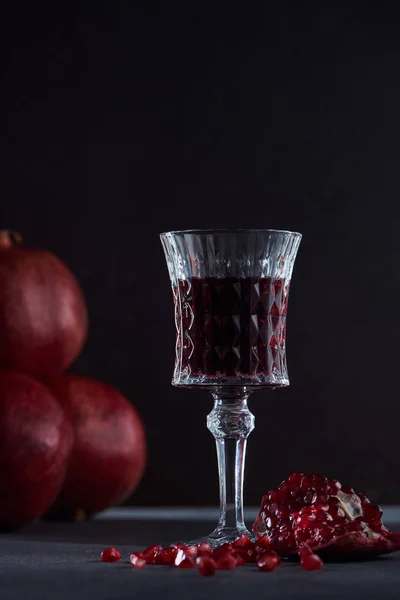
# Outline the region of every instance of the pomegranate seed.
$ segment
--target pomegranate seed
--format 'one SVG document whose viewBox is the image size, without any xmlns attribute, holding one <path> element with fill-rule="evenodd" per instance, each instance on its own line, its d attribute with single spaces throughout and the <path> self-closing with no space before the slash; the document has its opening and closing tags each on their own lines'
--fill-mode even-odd
<svg viewBox="0 0 400 600">
<path fill-rule="evenodd" d="M 309 547 L 305 546 L 301 548 L 300 549 L 298 553 L 301 560 L 302 559 L 308 556 L 313 555 L 313 552 Z"/>
<path fill-rule="evenodd" d="M 236 566 L 239 567 L 243 566 L 247 563 L 246 562 L 240 554 L 235 554 L 236 562 Z"/>
<path fill-rule="evenodd" d="M 260 554 L 269 550 L 271 545 L 271 543 L 270 539 L 268 535 L 263 535 L 265 536 L 260 537 L 255 543 L 254 547 L 256 552 Z"/>
<path fill-rule="evenodd" d="M 280 557 L 275 552 L 271 551 L 262 555 L 257 562 L 257 564 L 260 570 L 263 571 L 269 572 L 274 570 L 280 565 L 281 561 Z"/>
<path fill-rule="evenodd" d="M 302 567 L 306 570 L 318 570 L 323 566 L 323 562 L 320 558 L 320 557 L 313 553 L 306 555 L 305 557 L 301 559 L 301 563 Z"/>
<path fill-rule="evenodd" d="M 236 548 L 247 548 L 252 547 L 253 543 L 250 538 L 246 535 L 243 535 L 233 543 L 233 547 Z"/>
<path fill-rule="evenodd" d="M 143 553 L 143 557 L 146 562 L 150 564 L 150 563 L 155 562 L 154 561 L 156 557 L 162 550 L 162 546 L 160 545 L 153 545 L 146 548 Z"/>
<path fill-rule="evenodd" d="M 173 564 L 177 554 L 178 550 L 175 548 L 166 547 L 168 548 L 164 548 L 156 555 L 155 560 L 155 564 L 160 565 L 169 565 Z"/>
<path fill-rule="evenodd" d="M 235 556 L 231 554 L 226 553 L 219 558 L 217 562 L 217 569 L 226 570 L 230 570 L 236 568 L 237 564 L 237 560 Z"/>
<path fill-rule="evenodd" d="M 176 566 L 180 568 L 191 568 L 194 566 L 195 562 L 191 557 L 187 556 L 185 550 L 181 549 L 179 549 L 174 562 L 175 566 Z"/>
<path fill-rule="evenodd" d="M 191 545 L 189 546 L 185 546 L 183 549 L 188 557 L 193 559 L 194 560 L 195 560 L 198 554 L 198 547 L 195 545 Z"/>
<path fill-rule="evenodd" d="M 209 555 L 211 554 L 212 550 L 209 544 L 205 542 L 202 542 L 198 547 L 198 552 L 197 554 L 198 556 Z"/>
<path fill-rule="evenodd" d="M 256 562 L 258 555 L 255 550 L 255 548 L 244 549 L 239 547 L 234 549 L 234 554 L 236 557 L 239 556 L 247 563 L 252 563 Z"/>
<path fill-rule="evenodd" d="M 217 560 L 222 556 L 228 553 L 232 552 L 233 548 L 232 544 L 228 543 L 226 543 L 214 549 L 212 553 L 212 558 L 216 560 Z"/>
<path fill-rule="evenodd" d="M 101 560 L 104 562 L 116 562 L 120 560 L 121 558 L 121 554 L 117 549 L 113 547 L 111 547 L 104 549 L 101 553 Z"/>
<path fill-rule="evenodd" d="M 203 555 L 198 558 L 197 561 L 199 572 L 204 576 L 210 576 L 215 575 L 216 567 L 217 569 L 216 564 L 214 560 L 209 556 Z"/>
<path fill-rule="evenodd" d="M 176 557 L 179 551 L 179 548 L 178 548 L 174 546 L 173 546 L 170 548 L 167 549 L 170 550 L 174 560 L 175 560 Z"/>
<path fill-rule="evenodd" d="M 130 556 L 130 562 L 133 567 L 137 569 L 142 569 L 147 563 L 145 559 L 143 557 L 143 553 L 138 552 L 136 553 L 132 553 Z"/>
</svg>

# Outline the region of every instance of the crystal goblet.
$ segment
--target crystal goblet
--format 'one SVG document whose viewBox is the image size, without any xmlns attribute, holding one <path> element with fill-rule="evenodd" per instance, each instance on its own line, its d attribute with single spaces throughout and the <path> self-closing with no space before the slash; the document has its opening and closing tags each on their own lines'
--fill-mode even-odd
<svg viewBox="0 0 400 600">
<path fill-rule="evenodd" d="M 251 536 L 245 525 L 243 510 L 243 481 L 247 438 L 254 427 L 254 416 L 248 408 L 248 397 L 254 390 L 271 390 L 289 385 L 286 357 L 286 323 L 289 289 L 293 268 L 302 234 L 288 231 L 267 229 L 218 229 L 214 230 L 193 230 L 166 232 L 160 235 L 171 280 L 175 312 L 176 338 L 175 365 L 172 382 L 173 386 L 208 389 L 214 398 L 214 407 L 207 419 L 207 426 L 216 439 L 218 463 L 220 500 L 220 516 L 218 524 L 213 532 L 195 543 L 206 541 L 213 547 L 235 540 L 244 534 Z"/>
</svg>

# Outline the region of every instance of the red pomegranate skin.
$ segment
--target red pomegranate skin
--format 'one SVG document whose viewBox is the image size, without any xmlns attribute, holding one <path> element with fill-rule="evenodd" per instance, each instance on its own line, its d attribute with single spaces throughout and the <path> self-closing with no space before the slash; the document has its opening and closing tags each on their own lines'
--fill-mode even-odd
<svg viewBox="0 0 400 600">
<path fill-rule="evenodd" d="M 146 440 L 142 422 L 137 412 L 124 396 L 115 389 L 101 382 L 84 377 L 73 375 L 65 375 L 50 383 L 51 392 L 57 397 L 70 419 L 74 429 L 75 439 L 63 487 L 48 516 L 64 518 L 82 518 L 123 502 L 133 491 L 141 479 L 146 463 Z"/>
<path fill-rule="evenodd" d="M 72 446 L 73 434 L 71 425 L 59 403 L 45 386 L 27 376 L 12 372 L 0 372 L 0 530 L 11 530 L 32 522 L 44 514 L 55 499 L 61 488 L 66 471 L 67 461 Z"/>
<path fill-rule="evenodd" d="M 86 338 L 88 323 L 87 310 L 82 292 L 73 274 L 57 257 L 48 251 L 16 245 L 12 246 L 0 245 L 0 369 L 14 370 L 44 381 L 65 371 L 80 352 Z"/>
</svg>

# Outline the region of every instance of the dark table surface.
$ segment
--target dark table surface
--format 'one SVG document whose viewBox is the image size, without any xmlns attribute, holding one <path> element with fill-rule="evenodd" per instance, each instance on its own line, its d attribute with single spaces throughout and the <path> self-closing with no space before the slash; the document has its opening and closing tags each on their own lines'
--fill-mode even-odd
<svg viewBox="0 0 400 600">
<path fill-rule="evenodd" d="M 219 571 L 214 578 L 201 577 L 196 568 L 188 570 L 154 566 L 149 566 L 140 571 L 132 569 L 129 563 L 129 553 L 153 543 L 169 544 L 178 540 L 187 540 L 210 532 L 215 524 L 215 511 L 198 509 L 178 510 L 112 510 L 98 519 L 78 524 L 39 522 L 19 532 L 0 535 L 0 600 L 114 600 L 128 600 L 152 598 L 182 600 L 217 599 L 244 600 L 250 595 L 258 600 L 262 598 L 286 600 L 305 598 L 322 600 L 369 599 L 379 600 L 392 599 L 400 600 L 400 553 L 363 562 L 325 564 L 320 572 L 306 572 L 298 564 L 285 563 L 274 573 L 260 573 L 253 564 L 231 571 Z M 100 562 L 100 553 L 106 546 L 117 546 L 124 556 L 119 563 L 107 564 Z M 385 522 L 393 530 L 400 531 L 400 507 L 387 510 Z M 255 513 L 250 510 L 246 513 L 250 523 Z"/>
</svg>

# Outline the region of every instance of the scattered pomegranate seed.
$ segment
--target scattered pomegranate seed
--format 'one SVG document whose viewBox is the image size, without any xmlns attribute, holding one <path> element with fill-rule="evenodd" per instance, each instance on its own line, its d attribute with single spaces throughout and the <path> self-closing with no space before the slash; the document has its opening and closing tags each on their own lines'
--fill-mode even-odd
<svg viewBox="0 0 400 600">
<path fill-rule="evenodd" d="M 323 562 L 320 558 L 320 557 L 313 553 L 309 554 L 308 554 L 301 559 L 301 566 L 306 570 L 318 570 L 323 566 Z"/>
<path fill-rule="evenodd" d="M 236 557 L 239 556 L 247 563 L 254 563 L 257 561 L 258 555 L 255 550 L 254 545 L 253 546 L 246 549 L 247 548 L 242 548 L 240 547 L 234 548 L 233 552 Z"/>
<path fill-rule="evenodd" d="M 187 547 L 182 543 L 178 543 L 180 542 L 173 544 L 172 547 L 179 549 L 184 549 Z"/>
<path fill-rule="evenodd" d="M 233 547 L 236 548 L 247 548 L 252 547 L 253 543 L 250 538 L 246 535 L 243 535 L 233 543 Z"/>
<path fill-rule="evenodd" d="M 197 557 L 198 553 L 198 547 L 195 545 L 191 545 L 189 546 L 185 546 L 183 549 L 188 557 L 193 559 L 194 561 Z"/>
<path fill-rule="evenodd" d="M 177 554 L 178 550 L 177 548 L 167 547 L 163 548 L 159 553 L 158 552 L 155 558 L 155 564 L 160 565 L 169 565 L 173 564 Z"/>
<path fill-rule="evenodd" d="M 160 545 L 153 545 L 146 548 L 143 553 L 143 557 L 146 562 L 150 564 L 150 563 L 155 562 L 154 561 L 156 557 L 162 550 L 162 546 Z"/>
<path fill-rule="evenodd" d="M 301 559 L 305 558 L 305 557 L 313 554 L 313 551 L 307 546 L 303 546 L 305 547 L 300 548 L 298 553 L 300 558 Z"/>
<path fill-rule="evenodd" d="M 194 566 L 195 562 L 193 558 L 189 557 L 183 549 L 179 549 L 174 562 L 175 566 L 179 567 L 180 568 L 191 568 Z"/>
<path fill-rule="evenodd" d="M 237 560 L 235 556 L 231 553 L 226 553 L 219 558 L 216 565 L 218 570 L 219 569 L 224 570 L 228 570 L 235 569 L 237 565 Z"/>
<path fill-rule="evenodd" d="M 210 555 L 212 551 L 212 550 L 209 544 L 205 542 L 202 542 L 198 547 L 198 551 L 197 555 L 199 556 Z"/>
<path fill-rule="evenodd" d="M 121 558 L 121 554 L 117 549 L 113 547 L 111 547 L 104 549 L 101 553 L 101 560 L 104 562 L 116 562 L 120 560 Z"/>
<path fill-rule="evenodd" d="M 239 567 L 243 566 L 247 563 L 246 562 L 240 554 L 235 554 L 236 562 L 236 566 Z"/>
<path fill-rule="evenodd" d="M 255 543 L 254 547 L 256 552 L 259 554 L 261 554 L 269 550 L 271 544 L 270 539 L 268 535 L 264 535 L 258 539 Z"/>
<path fill-rule="evenodd" d="M 265 553 L 261 556 L 257 562 L 257 564 L 260 570 L 269 572 L 274 570 L 280 565 L 281 561 L 280 557 L 273 551 Z"/>
<path fill-rule="evenodd" d="M 130 554 L 131 557 L 135 557 L 137 558 L 144 559 L 144 556 L 142 552 L 135 552 Z"/>
<path fill-rule="evenodd" d="M 232 552 L 233 548 L 232 544 L 228 543 L 226 543 L 216 548 L 212 551 L 212 559 L 217 560 L 224 555 Z"/>
<path fill-rule="evenodd" d="M 135 553 L 130 554 L 130 562 L 133 567 L 137 569 L 142 569 L 147 563 L 145 559 L 143 557 L 143 553 L 139 552 Z"/>
<path fill-rule="evenodd" d="M 197 560 L 198 568 L 201 575 L 206 576 L 210 576 L 215 575 L 215 572 L 217 567 L 215 562 L 210 556 L 202 555 L 204 556 L 200 556 Z"/>
</svg>

